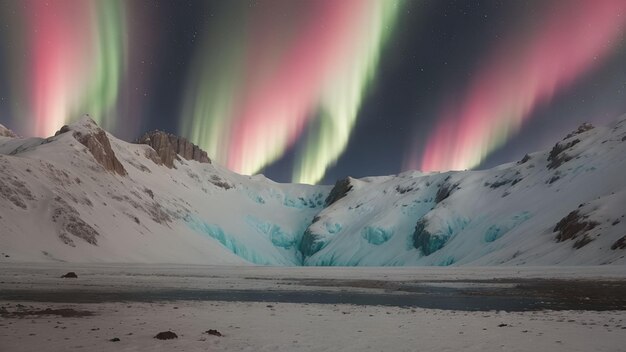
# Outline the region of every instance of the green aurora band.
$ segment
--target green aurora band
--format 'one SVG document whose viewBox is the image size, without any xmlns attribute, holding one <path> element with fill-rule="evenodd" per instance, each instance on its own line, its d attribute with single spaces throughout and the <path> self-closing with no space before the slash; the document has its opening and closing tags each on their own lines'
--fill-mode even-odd
<svg viewBox="0 0 626 352">
<path fill-rule="evenodd" d="M 287 2 L 291 9 L 304 6 L 304 18 L 290 16 L 303 16 L 295 12 L 267 27 L 258 27 L 263 10 L 251 9 L 243 2 L 232 2 L 222 8 L 223 13 L 207 28 L 208 37 L 191 66 L 181 111 L 180 131 L 208 152 L 214 160 L 238 172 L 246 174 L 255 173 L 283 156 L 306 127 L 320 126 L 309 131 L 303 149 L 299 151 L 292 176 L 296 183 L 317 183 L 322 179 L 328 167 L 334 164 L 346 147 L 368 87 L 373 81 L 384 44 L 396 22 L 402 5 L 400 1 L 347 0 L 341 3 L 326 1 L 296 4 Z M 286 70 L 295 67 L 321 73 L 321 77 L 285 75 Z M 287 60 L 297 57 L 298 50 L 308 50 L 306 56 L 307 64 Z M 297 112 L 289 122 L 278 115 L 291 107 Z M 249 97 L 267 96 L 270 102 L 264 103 Z M 332 19 L 340 21 L 321 26 L 315 24 Z M 299 23 L 308 23 L 310 27 L 293 27 Z M 310 51 L 306 48 L 307 40 L 313 40 Z M 313 78 L 310 82 L 303 81 L 304 77 Z M 269 3 L 269 10 L 278 3 Z M 250 101 L 259 106 L 249 106 Z"/>
<path fill-rule="evenodd" d="M 368 38 L 358 48 L 349 64 L 328 83 L 321 100 L 319 122 L 315 128 L 309 129 L 304 148 L 298 155 L 292 178 L 293 182 L 315 184 L 323 178 L 328 167 L 333 165 L 344 151 L 348 143 L 351 132 L 356 122 L 360 108 L 368 87 L 374 79 L 376 71 L 381 55 L 382 49 L 397 20 L 400 7 L 400 3 L 388 1 L 376 1 L 370 15 L 369 21 L 365 21 L 363 28 L 364 34 L 362 38 Z"/>
<path fill-rule="evenodd" d="M 123 0 L 108 0 L 104 1 L 95 1 L 92 13 L 94 17 L 92 32 L 96 37 L 93 43 L 94 63 L 94 70 L 93 75 L 88 84 L 80 104 L 70 115 L 75 116 L 84 112 L 90 112 L 93 116 L 94 120 L 107 130 L 114 130 L 118 122 L 115 117 L 118 114 L 112 114 L 112 110 L 116 107 L 122 78 L 126 64 L 127 43 L 125 38 L 126 28 L 126 15 Z"/>
</svg>

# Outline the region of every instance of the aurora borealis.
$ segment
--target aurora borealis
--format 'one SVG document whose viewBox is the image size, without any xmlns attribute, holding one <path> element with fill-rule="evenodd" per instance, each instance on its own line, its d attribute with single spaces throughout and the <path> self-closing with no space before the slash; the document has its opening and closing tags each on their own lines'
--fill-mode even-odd
<svg viewBox="0 0 626 352">
<path fill-rule="evenodd" d="M 484 67 L 479 68 L 459 108 L 455 109 L 453 100 L 447 101 L 437 126 L 428 139 L 423 155 L 420 169 L 426 171 L 469 169 L 480 164 L 489 153 L 506 142 L 509 135 L 515 133 L 538 105 L 548 101 L 561 90 L 597 65 L 607 56 L 622 39 L 626 22 L 626 2 L 621 0 L 587 1 L 574 0 L 557 2 L 551 5 L 530 34 L 525 29 L 518 37 L 506 40 L 505 44 L 494 49 L 484 62 Z"/>
<path fill-rule="evenodd" d="M 275 180 L 306 183 L 332 183 L 339 177 L 394 174 L 409 169 L 436 171 L 489 167 L 499 162 L 515 160 L 528 152 L 547 147 L 582 121 L 604 122 L 626 113 L 626 0 L 517 1 L 335 0 L 290 1 L 286 0 L 233 1 L 7 0 L 0 3 L 0 122 L 25 136 L 50 136 L 62 125 L 87 112 L 108 131 L 130 141 L 146 130 L 156 128 L 183 135 L 206 150 L 214 161 L 244 175 L 262 172 Z"/>
<path fill-rule="evenodd" d="M 210 152 L 220 162 L 237 172 L 248 174 L 257 172 L 284 154 L 286 149 L 292 147 L 312 120 L 321 119 L 320 127 L 309 129 L 306 145 L 296 161 L 293 180 L 297 182 L 316 183 L 324 176 L 326 168 L 333 163 L 345 148 L 368 83 L 372 77 L 386 36 L 392 26 L 401 5 L 396 1 L 360 0 L 321 0 L 310 2 L 268 2 L 268 8 L 250 13 L 242 9 L 237 15 L 250 25 L 245 29 L 234 29 L 235 39 L 223 47 L 225 55 L 215 56 L 215 50 L 222 50 L 222 42 L 205 47 L 194 67 L 196 74 L 189 83 L 191 96 L 182 112 L 182 130 Z M 231 32 L 231 23 L 221 23 L 210 30 L 218 33 Z M 303 14 L 296 23 L 293 16 L 273 17 L 280 9 L 289 14 Z"/>
<path fill-rule="evenodd" d="M 26 62 L 20 62 L 19 72 L 12 77 L 13 83 L 19 85 L 26 97 L 20 112 L 21 124 L 27 133 L 39 136 L 47 136 L 52 134 L 72 116 L 80 115 L 84 111 L 89 112 L 104 128 L 115 129 L 115 116 L 110 114 L 118 96 L 119 82 L 123 73 L 125 45 L 124 41 L 125 23 L 124 8 L 121 1 L 69 0 L 54 2 L 25 0 L 17 15 L 18 19 L 6 19 L 20 22 L 16 26 L 23 26 L 21 36 L 24 41 Z M 22 58 L 13 58 L 16 62 Z"/>
</svg>

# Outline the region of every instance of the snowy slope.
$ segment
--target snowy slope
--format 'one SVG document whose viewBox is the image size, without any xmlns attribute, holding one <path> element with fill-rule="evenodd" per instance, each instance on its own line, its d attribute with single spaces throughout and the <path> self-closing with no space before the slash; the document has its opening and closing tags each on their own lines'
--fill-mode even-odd
<svg viewBox="0 0 626 352">
<path fill-rule="evenodd" d="M 0 251 L 11 256 L 3 260 L 53 260 L 76 261 L 200 263 L 299 265 L 301 261 L 296 242 L 314 215 L 320 211 L 329 188 L 300 185 L 278 184 L 261 176 L 252 177 L 235 174 L 216 165 L 184 160 L 176 161 L 176 168 L 170 169 L 147 158 L 148 146 L 123 142 L 108 135 L 112 148 L 128 174 L 124 176 L 105 170 L 94 158 L 87 148 L 76 140 L 72 132 L 80 131 L 83 135 L 100 130 L 90 119 L 86 118 L 70 126 L 70 132 L 46 139 L 0 139 L 0 180 Z"/>
<path fill-rule="evenodd" d="M 276 183 L 262 176 L 240 176 L 217 165 L 178 158 L 171 169 L 154 160 L 155 151 L 147 145 L 126 143 L 104 132 L 90 118 L 83 118 L 53 137 L 23 139 L 5 132 L 0 138 L 0 261 L 41 261 L 112 262 L 297 265 L 473 265 L 626 264 L 626 176 L 626 119 L 607 127 L 584 126 L 549 150 L 528 155 L 523 160 L 488 170 L 423 174 L 415 171 L 393 176 L 342 180 L 333 187 Z"/>
<path fill-rule="evenodd" d="M 416 172 L 409 172 L 393 177 L 378 177 L 344 181 L 343 189 L 352 188 L 345 195 L 318 214 L 313 224 L 308 228 L 303 240 L 306 265 L 499 265 L 605 264 L 614 263 L 626 264 L 626 176 L 626 119 L 607 127 L 583 126 L 556 144 L 552 150 L 527 155 L 522 160 L 489 170 L 423 174 Z M 559 231 L 554 230 L 563 218 Z"/>
</svg>

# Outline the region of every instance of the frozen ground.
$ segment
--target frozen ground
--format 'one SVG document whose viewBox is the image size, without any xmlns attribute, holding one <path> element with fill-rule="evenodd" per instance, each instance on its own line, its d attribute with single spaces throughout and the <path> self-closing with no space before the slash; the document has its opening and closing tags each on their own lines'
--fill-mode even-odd
<svg viewBox="0 0 626 352">
<path fill-rule="evenodd" d="M 58 264 L 6 264 L 0 272 L 0 351 L 320 351 L 623 351 L 626 340 L 626 268 L 617 266 L 594 267 L 522 268 L 300 268 L 120 265 Z M 497 305 L 507 298 L 514 308 L 507 311 L 477 307 L 470 302 L 467 310 L 443 305 L 437 309 L 421 309 L 419 301 L 427 301 L 434 297 L 449 297 L 462 300 L 469 297 Z M 315 297 L 344 297 L 363 294 L 372 300 L 358 304 L 315 304 Z M 553 300 L 567 302 L 569 306 L 548 310 L 514 304 L 523 298 L 541 302 Z M 178 333 L 178 339 L 162 341 L 153 338 L 157 333 L 168 330 Z M 60 279 L 66 271 L 76 271 L 78 279 Z M 219 337 L 202 332 L 215 328 L 225 336 Z M 216 300 L 210 295 L 218 292 L 228 299 Z M 244 302 L 235 300 L 242 293 L 249 293 Z M 295 295 L 305 301 L 289 302 Z M 407 296 L 418 303 L 406 305 Z M 375 304 L 379 298 L 384 305 Z M 267 297 L 278 298 L 267 302 Z"/>
<path fill-rule="evenodd" d="M 52 315 L 29 316 L 3 318 L 0 324 L 0 350 L 5 351 L 241 351 L 569 351 L 622 351 L 626 343 L 626 312 L 553 311 L 549 312 L 468 312 L 370 306 L 243 302 L 209 302 L 187 301 L 182 302 L 75 304 L 23 303 L 25 310 L 68 308 L 93 312 L 94 316 L 66 318 Z M 178 333 L 178 339 L 163 341 L 152 338 L 159 332 L 168 330 Z M 19 302 L 3 302 L 3 306 L 14 312 Z M 208 329 L 216 329 L 225 336 L 220 337 L 204 334 Z M 109 342 L 117 336 L 120 342 Z"/>
</svg>

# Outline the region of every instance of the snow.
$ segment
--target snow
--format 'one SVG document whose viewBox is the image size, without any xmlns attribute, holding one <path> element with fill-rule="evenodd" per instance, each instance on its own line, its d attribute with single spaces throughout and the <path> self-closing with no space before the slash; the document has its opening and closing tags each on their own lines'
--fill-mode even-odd
<svg viewBox="0 0 626 352">
<path fill-rule="evenodd" d="M 323 266 L 332 265 L 398 266 L 581 265 L 626 264 L 626 249 L 610 249 L 626 232 L 626 141 L 626 119 L 569 136 L 559 143 L 560 154 L 550 160 L 551 150 L 531 153 L 528 161 L 507 164 L 488 170 L 436 173 L 406 172 L 399 175 L 348 179 L 353 188 L 342 198 L 327 207 L 324 201 L 333 187 L 275 183 L 261 175 L 250 176 L 238 175 L 220 166 L 181 159 L 172 170 L 145 157 L 149 146 L 127 143 L 107 134 L 114 152 L 127 171 L 127 176 L 116 175 L 103 169 L 84 146 L 69 132 L 45 139 L 0 137 L 0 262 L 71 262 L 299 265 Z M 555 225 L 573 211 L 598 225 L 570 240 L 558 241 Z M 52 221 L 58 211 L 77 217 L 97 232 L 94 241 L 63 233 L 66 223 Z M 86 134 L 100 129 L 87 118 L 70 125 L 70 130 Z M 301 245 L 310 242 L 310 253 L 303 257 Z M 415 245 L 423 238 L 429 249 Z M 577 244 L 585 236 L 585 244 L 579 248 Z"/>
<path fill-rule="evenodd" d="M 447 310 L 368 305 L 256 302 L 180 301 L 77 303 L 33 302 L 24 299 L 11 301 L 0 300 L 0 350 L 13 352 L 43 350 L 52 352 L 73 350 L 102 351 L 413 351 L 620 351 L 626 343 L 626 311 L 532 311 L 524 312 Z M 234 290 L 317 290 L 321 288 L 294 284 L 292 280 L 313 279 L 365 279 L 389 281 L 435 280 L 432 285 L 449 288 L 461 284 L 455 280 L 525 279 L 539 278 L 624 280 L 625 270 L 618 266 L 584 267 L 496 267 L 416 268 L 406 267 L 348 268 L 229 266 L 153 265 L 50 263 L 7 263 L 0 272 L 0 290 L 19 289 L 47 293 L 69 290 L 90 290 L 101 293 L 111 291 L 120 292 L 203 289 Z M 40 311 L 47 309 L 69 309 L 92 312 L 92 316 L 70 317 L 43 315 L 10 316 L 13 312 Z M 153 338 L 157 333 L 169 330 L 177 333 L 178 339 L 162 341 Z M 78 279 L 59 279 L 60 274 L 71 270 L 77 271 Z M 203 332 L 214 328 L 225 336 L 219 338 Z M 344 293 L 346 287 L 324 287 L 329 291 Z M 349 288 L 361 292 L 381 291 L 373 288 Z M 473 283 L 475 288 L 494 284 L 482 282 Z M 506 288 L 506 283 L 494 283 Z M 117 337 L 120 342 L 110 342 Z"/>
<path fill-rule="evenodd" d="M 95 316 L 76 318 L 51 317 L 47 316 L 3 319 L 0 328 L 0 349 L 12 352 L 42 350 L 53 352 L 76 349 L 91 351 L 375 351 L 494 351 L 618 351 L 626 342 L 626 336 L 620 326 L 626 321 L 624 312 L 583 312 L 569 311 L 540 313 L 463 312 L 371 306 L 271 303 L 211 302 L 182 302 L 79 304 L 68 305 L 21 302 L 5 302 L 5 308 L 23 304 L 34 309 L 59 308 L 93 311 Z M 178 334 L 178 339 L 162 341 L 153 338 L 157 333 L 169 330 Z M 210 329 L 217 329 L 224 337 L 213 336 L 203 333 Z M 120 338 L 120 342 L 109 342 L 114 337 Z"/>
</svg>

